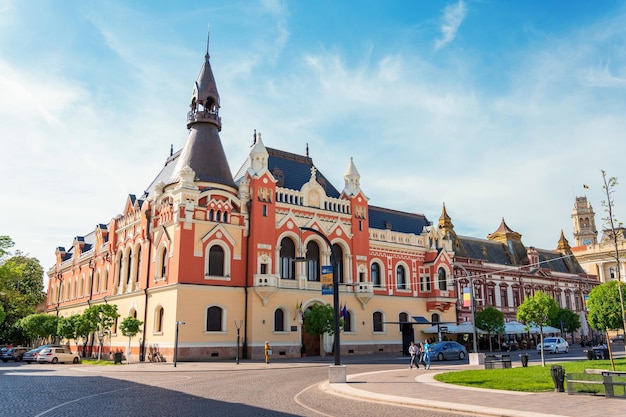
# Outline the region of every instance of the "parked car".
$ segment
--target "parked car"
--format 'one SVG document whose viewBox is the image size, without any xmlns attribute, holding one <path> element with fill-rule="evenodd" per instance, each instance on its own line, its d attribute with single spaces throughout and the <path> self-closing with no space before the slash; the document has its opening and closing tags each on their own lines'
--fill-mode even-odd
<svg viewBox="0 0 626 417">
<path fill-rule="evenodd" d="M 49 347 L 61 347 L 59 346 L 43 345 L 38 347 L 37 347 L 28 351 L 23 354 L 22 360 L 28 363 L 37 362 L 37 356 L 41 350 L 42 350 Z"/>
<path fill-rule="evenodd" d="M 610 340 L 612 344 L 613 343 L 624 343 L 624 341 L 625 339 L 623 334 L 620 334 Z"/>
<path fill-rule="evenodd" d="M 440 361 L 445 360 L 460 360 L 464 359 L 467 355 L 467 351 L 464 346 L 456 342 L 450 341 L 444 341 L 442 342 L 438 342 L 430 345 L 430 354 L 432 359 L 435 359 Z"/>
<path fill-rule="evenodd" d="M 10 348 L 1 354 L 0 359 L 5 363 L 9 361 L 9 360 L 13 360 L 17 362 L 21 361 L 23 356 L 31 348 L 25 347 L 13 347 L 15 348 Z"/>
<path fill-rule="evenodd" d="M 37 355 L 37 363 L 50 363 L 55 364 L 60 362 L 63 363 L 72 363 L 76 364 L 80 362 L 80 356 L 76 353 L 71 352 L 68 348 L 58 347 L 46 347 L 40 351 Z"/>
<path fill-rule="evenodd" d="M 569 345 L 567 341 L 560 337 L 549 337 L 544 339 L 543 344 L 543 348 L 544 352 L 548 352 L 555 353 L 563 352 L 567 353 L 569 350 Z M 537 352 L 540 353 L 542 348 L 542 344 L 540 342 L 537 347 Z"/>
</svg>

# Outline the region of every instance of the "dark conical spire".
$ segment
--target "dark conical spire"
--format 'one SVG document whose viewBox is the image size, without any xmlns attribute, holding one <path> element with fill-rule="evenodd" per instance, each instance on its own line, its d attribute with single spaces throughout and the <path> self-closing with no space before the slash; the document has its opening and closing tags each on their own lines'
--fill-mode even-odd
<svg viewBox="0 0 626 417">
<path fill-rule="evenodd" d="M 235 188 L 233 177 L 226 158 L 219 134 L 221 127 L 221 120 L 219 116 L 219 98 L 215 81 L 209 61 L 208 46 L 207 38 L 207 52 L 199 77 L 195 83 L 192 96 L 191 109 L 188 115 L 187 124 L 189 135 L 178 160 L 174 175 L 173 182 L 180 180 L 182 171 L 188 167 L 192 169 L 195 174 L 193 180 L 197 182 L 209 182 Z"/>
<path fill-rule="evenodd" d="M 207 37 L 207 44 L 204 64 L 195 83 L 190 104 L 191 109 L 188 115 L 187 126 L 189 129 L 195 122 L 207 122 L 216 125 L 221 131 L 221 118 L 219 117 L 220 99 L 210 63 L 209 48 L 209 37 Z"/>
</svg>

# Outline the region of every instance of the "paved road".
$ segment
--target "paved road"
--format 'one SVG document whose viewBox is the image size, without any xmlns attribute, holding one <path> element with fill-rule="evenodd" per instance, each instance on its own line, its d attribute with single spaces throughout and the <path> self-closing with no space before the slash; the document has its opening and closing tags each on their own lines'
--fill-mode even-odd
<svg viewBox="0 0 626 417">
<path fill-rule="evenodd" d="M 406 417 L 407 413 L 416 416 L 453 416 L 448 412 L 418 409 L 353 399 L 332 395 L 320 389 L 320 382 L 328 381 L 328 367 L 333 359 L 308 358 L 293 360 L 277 360 L 268 366 L 263 363 L 243 361 L 238 365 L 228 362 L 186 363 L 180 361 L 175 369 L 171 363 L 119 365 L 115 366 L 59 365 L 0 363 L 0 416 L 151 416 L 323 416 L 360 417 L 373 416 Z M 349 375 L 408 368 L 408 359 L 395 353 L 362 357 L 348 356 L 343 358 Z M 568 355 L 548 355 L 547 361 L 578 360 L 584 356 L 581 348 L 573 348 Z M 386 384 L 412 384 L 417 390 L 421 386 L 411 379 L 398 377 Z M 456 366 L 467 361 L 436 362 L 437 367 Z M 535 352 L 531 352 L 531 362 L 541 360 Z M 511 352 L 512 361 L 519 361 L 517 352 Z"/>
<path fill-rule="evenodd" d="M 242 363 L 238 365 L 223 363 L 179 363 L 175 369 L 172 364 L 136 364 L 117 366 L 0 364 L 0 415 L 21 417 L 46 416 L 191 416 L 331 416 L 354 417 L 375 416 L 406 417 L 407 411 L 405 407 L 347 399 L 321 391 L 318 383 L 328 379 L 328 362 L 273 363 L 268 366 L 261 363 Z M 374 364 L 350 366 L 350 373 L 387 369 L 401 365 Z M 428 410 L 413 409 L 410 415 L 440 417 L 452 414 Z"/>
</svg>

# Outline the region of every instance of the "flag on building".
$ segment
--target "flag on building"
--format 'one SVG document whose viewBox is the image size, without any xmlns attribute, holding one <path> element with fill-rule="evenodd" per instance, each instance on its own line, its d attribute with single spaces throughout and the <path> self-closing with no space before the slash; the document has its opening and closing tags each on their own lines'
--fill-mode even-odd
<svg viewBox="0 0 626 417">
<path fill-rule="evenodd" d="M 585 189 L 589 189 L 589 186 L 585 184 L 583 184 L 583 188 Z"/>
</svg>

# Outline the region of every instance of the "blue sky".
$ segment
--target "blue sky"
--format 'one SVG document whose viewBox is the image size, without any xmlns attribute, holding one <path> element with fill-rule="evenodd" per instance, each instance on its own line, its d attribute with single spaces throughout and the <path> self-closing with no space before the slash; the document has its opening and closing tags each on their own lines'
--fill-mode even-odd
<svg viewBox="0 0 626 417">
<path fill-rule="evenodd" d="M 2 148 L 0 234 L 12 236 L 17 248 L 38 258 L 46 269 L 53 265 L 56 246 L 70 246 L 75 236 L 84 235 L 122 212 L 128 193 L 140 195 L 162 167 L 171 147 L 181 148 L 187 136 L 185 122 L 193 84 L 202 65 L 209 24 L 211 61 L 221 98 L 222 139 L 231 169 L 235 172 L 248 154 L 254 128 L 261 132 L 266 146 L 304 154 L 307 143 L 316 166 L 340 189 L 351 155 L 361 175 L 361 187 L 374 205 L 423 214 L 436 223 L 444 202 L 459 234 L 483 238 L 497 229 L 502 218 L 530 245 L 553 250 L 562 229 L 573 244 L 571 214 L 575 195 L 587 195 L 602 224 L 601 169 L 625 181 L 626 116 L 626 3 L 622 1 L 295 1 L 88 1 L 0 0 L 0 143 Z M 620 184 L 614 196 L 618 218 L 623 216 L 626 191 Z"/>
</svg>

